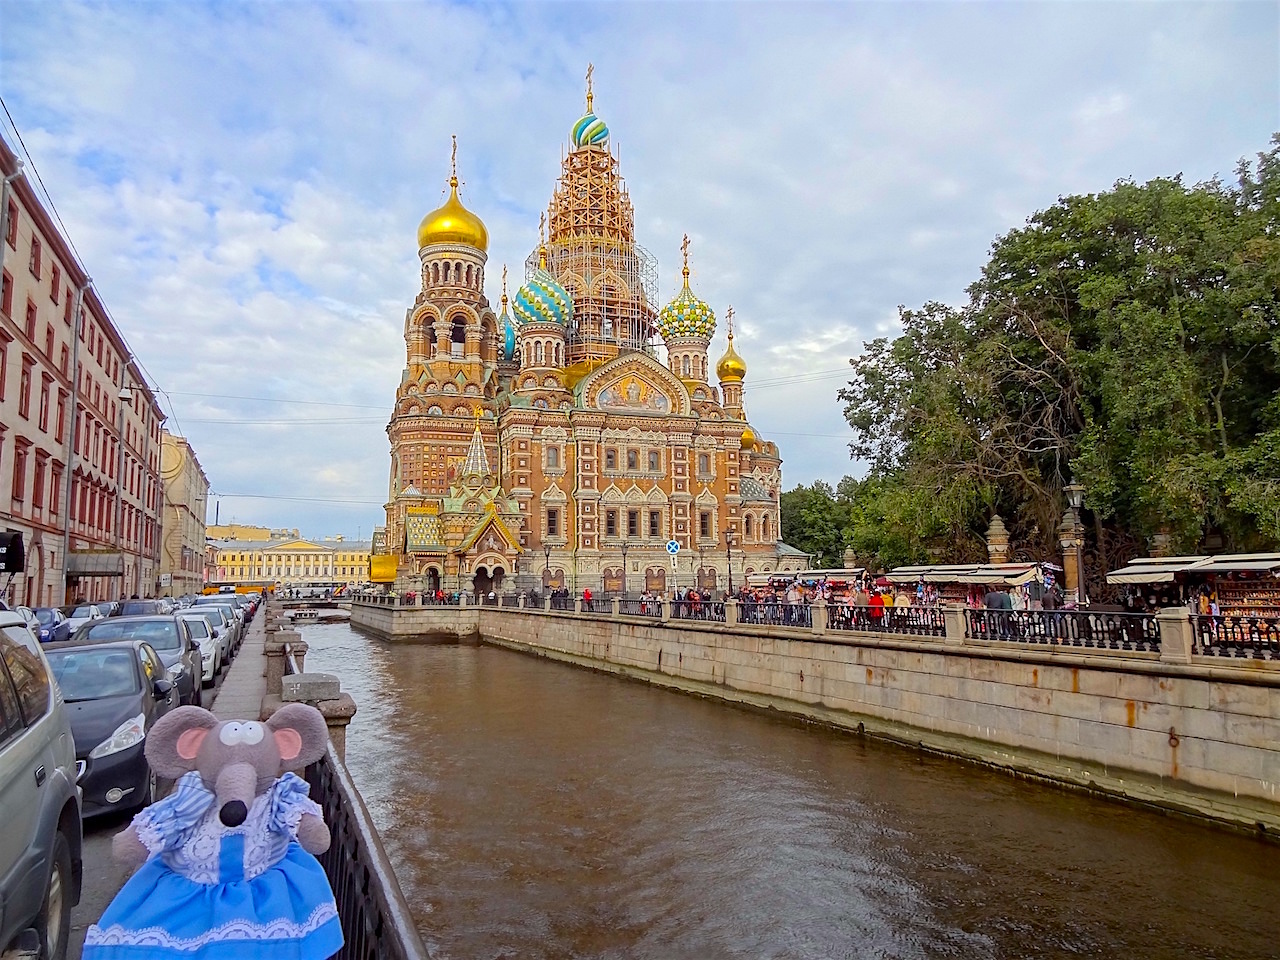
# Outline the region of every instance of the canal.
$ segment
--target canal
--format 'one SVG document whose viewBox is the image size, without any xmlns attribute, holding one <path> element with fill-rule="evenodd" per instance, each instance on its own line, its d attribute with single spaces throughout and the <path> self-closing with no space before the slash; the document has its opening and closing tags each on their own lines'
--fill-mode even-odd
<svg viewBox="0 0 1280 960">
<path fill-rule="evenodd" d="M 348 764 L 378 826 L 432 955 L 453 960 L 480 958 L 1008 958 L 1041 957 L 1260 958 L 1280 955 L 1280 847 L 1175 818 L 933 757 L 491 647 L 391 645 L 356 634 L 344 625 L 307 626 L 308 669 L 337 673 L 360 707 L 348 734 Z"/>
</svg>

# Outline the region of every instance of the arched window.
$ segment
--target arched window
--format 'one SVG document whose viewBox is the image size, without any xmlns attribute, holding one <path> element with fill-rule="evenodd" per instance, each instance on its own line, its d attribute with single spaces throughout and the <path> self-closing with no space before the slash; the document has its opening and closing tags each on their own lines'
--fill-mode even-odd
<svg viewBox="0 0 1280 960">
<path fill-rule="evenodd" d="M 446 284 L 450 282 L 451 266 L 450 262 L 444 262 L 443 267 L 442 282 Z"/>
<path fill-rule="evenodd" d="M 548 468 L 559 468 L 559 448 L 553 446 L 546 449 L 546 463 Z"/>
<path fill-rule="evenodd" d="M 454 263 L 454 283 L 460 285 L 463 281 L 463 265 L 460 261 Z"/>
<path fill-rule="evenodd" d="M 745 523 L 745 532 L 748 537 L 753 536 L 753 517 L 749 513 L 745 518 L 744 525 Z"/>
<path fill-rule="evenodd" d="M 685 356 L 683 359 L 683 373 L 685 377 L 691 377 L 691 364 L 689 356 Z"/>
<path fill-rule="evenodd" d="M 769 540 L 770 519 L 768 515 L 764 515 L 761 520 L 761 536 L 763 540 Z"/>
<path fill-rule="evenodd" d="M 465 340 L 466 336 L 465 319 L 461 314 L 454 316 L 452 321 L 451 336 L 451 355 L 457 357 L 463 356 L 465 351 Z"/>
<path fill-rule="evenodd" d="M 438 285 L 440 281 L 440 268 L 438 263 L 433 263 L 430 267 L 430 271 L 431 281 L 434 285 Z"/>
<path fill-rule="evenodd" d="M 535 353 L 537 365 L 544 365 L 545 361 L 544 346 L 542 341 L 537 342 Z"/>
<path fill-rule="evenodd" d="M 472 272 L 472 267 L 469 263 L 465 267 L 465 283 L 467 286 L 471 286 Z"/>
<path fill-rule="evenodd" d="M 557 342 L 554 346 L 554 361 L 556 366 L 561 366 L 561 345 Z"/>
</svg>

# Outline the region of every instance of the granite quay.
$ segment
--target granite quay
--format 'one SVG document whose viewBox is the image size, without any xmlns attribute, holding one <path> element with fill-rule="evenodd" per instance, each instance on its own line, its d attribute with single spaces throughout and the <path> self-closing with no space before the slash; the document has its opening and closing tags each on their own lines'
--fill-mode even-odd
<svg viewBox="0 0 1280 960">
<path fill-rule="evenodd" d="M 491 643 L 747 706 L 769 709 L 1040 778 L 1271 835 L 1280 833 L 1280 668 L 1274 659 L 1223 655 L 1208 645 L 1184 609 L 1168 609 L 1151 616 L 1057 611 L 1038 614 L 941 608 L 938 618 L 905 618 L 863 627 L 863 612 L 818 603 L 801 609 L 751 610 L 735 601 L 703 605 L 699 611 L 668 601 L 597 600 L 588 611 L 578 598 L 567 611 L 509 596 L 481 605 L 437 605 L 387 596 L 359 595 L 353 600 L 351 626 L 391 641 Z"/>
</svg>

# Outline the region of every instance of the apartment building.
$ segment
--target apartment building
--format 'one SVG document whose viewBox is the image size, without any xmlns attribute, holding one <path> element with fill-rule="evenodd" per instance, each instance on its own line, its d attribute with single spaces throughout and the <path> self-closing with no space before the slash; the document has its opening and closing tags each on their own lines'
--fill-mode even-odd
<svg viewBox="0 0 1280 960">
<path fill-rule="evenodd" d="M 199 593 L 204 583 L 204 564 L 206 541 L 206 507 L 208 498 L 209 482 L 193 450 L 187 440 L 162 430 L 162 447 L 160 468 L 164 499 L 159 590 L 163 595 L 176 596 Z"/>
</svg>

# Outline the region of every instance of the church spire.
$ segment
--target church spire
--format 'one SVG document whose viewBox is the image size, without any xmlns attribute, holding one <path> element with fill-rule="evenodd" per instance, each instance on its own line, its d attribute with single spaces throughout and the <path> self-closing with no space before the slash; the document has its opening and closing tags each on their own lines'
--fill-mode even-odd
<svg viewBox="0 0 1280 960">
<path fill-rule="evenodd" d="M 485 452 L 480 428 L 479 411 L 477 410 L 475 416 L 475 424 L 471 441 L 462 471 L 462 475 L 464 482 L 477 485 L 485 480 L 490 475 L 490 469 Z"/>
</svg>

